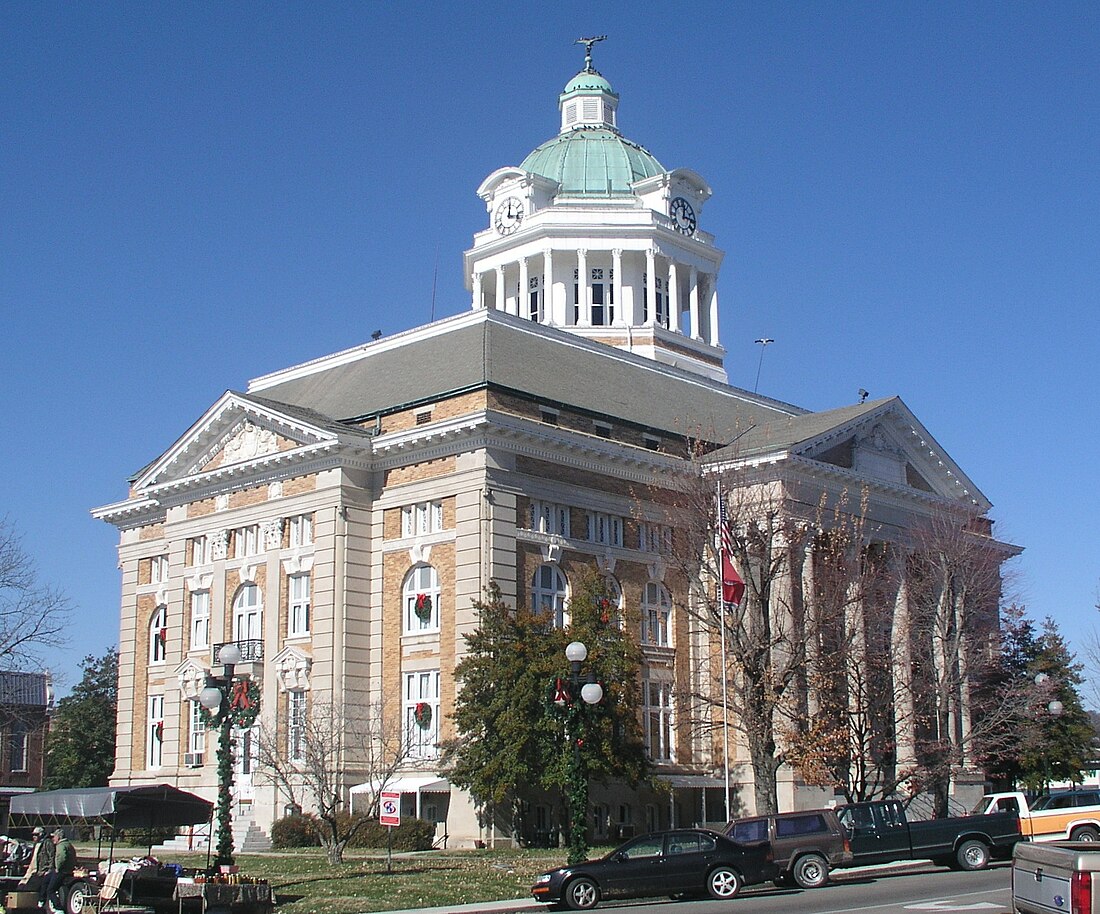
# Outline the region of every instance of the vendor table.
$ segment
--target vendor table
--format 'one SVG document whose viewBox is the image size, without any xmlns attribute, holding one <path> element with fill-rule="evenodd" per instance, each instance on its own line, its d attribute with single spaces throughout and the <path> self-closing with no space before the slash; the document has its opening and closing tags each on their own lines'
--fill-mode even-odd
<svg viewBox="0 0 1100 914">
<path fill-rule="evenodd" d="M 189 898 L 201 898 L 203 911 L 215 909 L 234 912 L 234 914 L 267 914 L 276 903 L 275 894 L 269 884 L 240 884 L 230 885 L 215 883 L 188 883 L 178 882 L 175 889 L 175 897 L 179 902 L 182 910 L 183 902 Z"/>
</svg>

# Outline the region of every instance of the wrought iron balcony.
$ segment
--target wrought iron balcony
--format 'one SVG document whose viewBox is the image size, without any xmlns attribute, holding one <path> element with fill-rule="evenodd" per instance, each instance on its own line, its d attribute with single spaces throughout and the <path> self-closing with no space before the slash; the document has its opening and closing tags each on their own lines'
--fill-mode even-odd
<svg viewBox="0 0 1100 914">
<path fill-rule="evenodd" d="M 239 648 L 241 655 L 239 663 L 258 662 L 263 661 L 263 640 L 246 640 L 214 644 L 213 655 L 213 665 L 221 665 L 220 653 L 225 644 L 234 644 Z"/>
</svg>

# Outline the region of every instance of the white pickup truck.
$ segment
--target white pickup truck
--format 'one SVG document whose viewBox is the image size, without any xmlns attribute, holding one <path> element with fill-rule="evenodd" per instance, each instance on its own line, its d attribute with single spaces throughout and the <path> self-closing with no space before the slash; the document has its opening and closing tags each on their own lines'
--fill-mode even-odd
<svg viewBox="0 0 1100 914">
<path fill-rule="evenodd" d="M 1100 848 L 1093 842 L 1057 842 L 1038 845 L 1020 841 L 1014 848 L 1012 875 L 1012 906 L 1016 914 L 1098 914 L 1100 910 Z"/>
<path fill-rule="evenodd" d="M 1014 812 L 1019 816 L 1021 833 L 1026 840 L 1038 842 L 1065 841 L 1100 842 L 1100 793 L 1094 790 L 1063 791 L 1040 798 L 1031 806 L 1023 793 L 1017 792 L 993 793 L 985 795 L 973 810 L 974 814 Z"/>
</svg>

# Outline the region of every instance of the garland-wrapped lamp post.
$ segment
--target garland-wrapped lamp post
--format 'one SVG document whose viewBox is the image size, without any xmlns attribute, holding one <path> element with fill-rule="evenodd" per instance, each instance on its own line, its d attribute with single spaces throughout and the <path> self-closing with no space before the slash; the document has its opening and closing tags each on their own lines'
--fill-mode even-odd
<svg viewBox="0 0 1100 914">
<path fill-rule="evenodd" d="M 199 693 L 199 703 L 209 713 L 210 721 L 219 727 L 217 756 L 218 789 L 217 812 L 218 834 L 215 866 L 234 864 L 233 848 L 232 817 L 233 758 L 231 734 L 233 726 L 250 727 L 259 711 L 258 687 L 246 677 L 234 679 L 234 667 L 241 661 L 241 649 L 234 641 L 221 646 L 217 657 L 223 669 L 221 675 L 208 675 L 205 688 Z"/>
<path fill-rule="evenodd" d="M 588 774 L 586 760 L 582 751 L 584 743 L 584 705 L 592 706 L 601 703 L 603 696 L 603 689 L 590 671 L 589 681 L 581 685 L 581 667 L 588 655 L 586 644 L 575 640 L 566 647 L 565 653 L 571 669 L 570 678 L 572 689 L 567 705 L 567 737 L 573 741 L 572 761 L 569 772 L 570 833 L 568 863 L 573 866 L 587 859 L 588 849 L 586 834 L 588 797 Z M 583 703 L 577 701 L 578 691 Z"/>
</svg>

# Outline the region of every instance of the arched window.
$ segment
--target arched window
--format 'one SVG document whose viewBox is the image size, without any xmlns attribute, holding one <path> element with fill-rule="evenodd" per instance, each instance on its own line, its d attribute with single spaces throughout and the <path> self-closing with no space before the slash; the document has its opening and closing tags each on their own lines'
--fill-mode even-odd
<svg viewBox="0 0 1100 914">
<path fill-rule="evenodd" d="M 555 628 L 564 628 L 570 623 L 565 608 L 567 593 L 567 584 L 565 576 L 555 564 L 544 564 L 537 569 L 532 582 L 531 603 L 533 612 L 544 612 L 550 614 Z"/>
<path fill-rule="evenodd" d="M 402 589 L 403 617 L 404 633 L 413 634 L 440 630 L 440 609 L 439 605 L 441 597 L 439 579 L 436 569 L 430 565 L 422 564 L 414 567 L 407 575 Z"/>
<path fill-rule="evenodd" d="M 623 595 L 622 589 L 618 581 L 612 575 L 606 575 L 603 579 L 604 593 L 610 605 L 605 612 L 601 612 L 601 622 L 609 624 L 615 628 L 622 628 Z"/>
<path fill-rule="evenodd" d="M 149 639 L 149 660 L 152 664 L 166 661 L 167 623 L 167 607 L 162 605 L 157 607 L 150 622 Z"/>
<path fill-rule="evenodd" d="M 262 615 L 263 611 L 262 598 L 259 588 L 254 584 L 248 583 L 241 586 L 234 600 L 233 609 L 233 637 L 235 641 L 250 641 L 262 639 Z"/>
<path fill-rule="evenodd" d="M 649 645 L 662 646 L 670 646 L 669 618 L 671 607 L 671 599 L 668 591 L 662 584 L 650 581 L 646 584 L 643 594 L 642 619 L 642 642 Z"/>
</svg>

